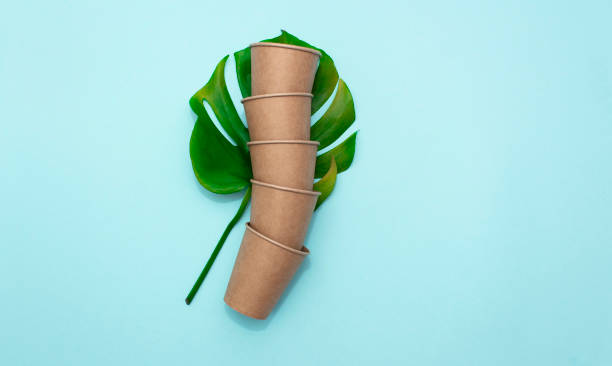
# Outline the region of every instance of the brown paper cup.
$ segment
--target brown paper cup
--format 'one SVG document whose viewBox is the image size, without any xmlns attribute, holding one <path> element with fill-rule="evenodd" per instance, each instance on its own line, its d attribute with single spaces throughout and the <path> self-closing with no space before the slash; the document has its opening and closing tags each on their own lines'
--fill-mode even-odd
<svg viewBox="0 0 612 366">
<path fill-rule="evenodd" d="M 274 93 L 295 92 L 311 92 L 316 71 L 321 53 L 313 49 L 291 45 L 276 43 L 263 42 L 251 44 L 251 65 L 252 91 L 251 95 L 257 95 Z"/>
<path fill-rule="evenodd" d="M 315 205 L 320 192 L 283 187 L 254 180 L 251 180 L 252 187 L 251 226 L 257 231 L 294 249 L 301 249 Z"/>
<path fill-rule="evenodd" d="M 251 157 L 253 176 L 255 180 L 282 186 L 306 190 L 312 190 L 313 185 L 318 141 L 284 140 L 275 140 L 271 141 L 257 141 L 248 143 Z"/>
<path fill-rule="evenodd" d="M 310 140 L 311 104 L 313 95 L 309 93 L 278 93 L 261 95 L 245 98 L 242 101 L 245 111 L 251 141 L 270 140 Z"/>
<path fill-rule="evenodd" d="M 257 319 L 266 319 L 289 283 L 305 257 L 309 252 L 307 248 L 303 247 L 299 250 L 288 247 L 263 235 L 255 230 L 247 223 L 245 234 L 229 281 L 224 299 L 225 303 L 233 309 L 247 316 Z"/>
</svg>

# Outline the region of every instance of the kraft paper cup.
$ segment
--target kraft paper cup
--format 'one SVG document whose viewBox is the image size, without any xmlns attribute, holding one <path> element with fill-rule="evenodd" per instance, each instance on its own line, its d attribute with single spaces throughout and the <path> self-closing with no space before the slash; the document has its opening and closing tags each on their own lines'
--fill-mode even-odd
<svg viewBox="0 0 612 366">
<path fill-rule="evenodd" d="M 268 94 L 249 97 L 242 100 L 244 107 L 251 141 L 266 140 L 310 140 L 310 135 L 312 94 L 308 93 L 279 93 L 275 94 Z"/>
<path fill-rule="evenodd" d="M 307 233 L 310 220 L 320 192 L 290 188 L 257 181 L 252 179 L 251 227 L 266 236 L 294 249 L 300 249 Z"/>
<path fill-rule="evenodd" d="M 245 232 L 227 288 L 224 300 L 227 305 L 238 312 L 256 319 L 266 319 L 274 307 L 304 259 L 309 253 L 308 249 L 303 247 L 299 250 L 291 248 L 263 235 L 255 230 L 247 223 Z"/>
<path fill-rule="evenodd" d="M 317 150 L 319 142 L 317 141 L 289 140 L 275 140 L 271 141 L 253 141 L 248 143 L 251 158 L 253 175 L 255 180 L 281 186 L 306 190 L 312 190 L 313 184 Z"/>
<path fill-rule="evenodd" d="M 309 48 L 285 44 L 264 42 L 256 43 L 250 45 L 251 51 L 251 73 L 252 91 L 251 95 L 257 95 L 274 93 L 295 92 L 311 92 L 316 71 L 321 53 L 313 49 Z"/>
</svg>

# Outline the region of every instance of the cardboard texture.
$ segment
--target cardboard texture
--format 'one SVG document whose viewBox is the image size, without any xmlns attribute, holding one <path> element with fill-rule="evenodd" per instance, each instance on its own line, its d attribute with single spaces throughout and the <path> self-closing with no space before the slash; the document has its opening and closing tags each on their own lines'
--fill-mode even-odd
<svg viewBox="0 0 612 366">
<path fill-rule="evenodd" d="M 251 157 L 253 176 L 255 180 L 277 185 L 305 190 L 312 190 L 313 184 L 317 150 L 319 142 L 317 141 L 283 140 L 276 140 L 272 141 L 260 141 L 248 143 Z"/>
<path fill-rule="evenodd" d="M 292 92 L 311 92 L 316 71 L 321 53 L 313 49 L 285 44 L 263 42 L 251 44 L 251 95 Z"/>
<path fill-rule="evenodd" d="M 301 248 L 304 241 L 315 205 L 320 192 L 283 187 L 258 181 L 251 179 L 252 187 L 251 226 L 257 231 L 292 248 L 297 249 Z"/>
<path fill-rule="evenodd" d="M 309 93 L 279 93 L 277 94 L 271 94 L 261 95 L 245 98 L 242 101 L 245 111 L 251 141 L 270 140 L 310 140 L 311 113 L 311 104 L 313 95 Z"/>
<path fill-rule="evenodd" d="M 305 257 L 309 252 L 307 248 L 303 247 L 298 250 L 290 248 L 257 232 L 247 223 L 245 232 L 226 291 L 224 302 L 233 309 L 247 316 L 257 319 L 266 319 L 289 283 Z"/>
</svg>

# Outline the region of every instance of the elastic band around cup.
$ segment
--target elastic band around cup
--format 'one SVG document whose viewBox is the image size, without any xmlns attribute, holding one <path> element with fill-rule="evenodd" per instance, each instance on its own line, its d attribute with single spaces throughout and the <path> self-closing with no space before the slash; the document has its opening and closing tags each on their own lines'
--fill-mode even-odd
<svg viewBox="0 0 612 366">
<path fill-rule="evenodd" d="M 320 145 L 320 141 L 305 140 L 263 140 L 259 141 L 251 141 L 247 143 L 247 146 L 259 145 L 268 144 L 295 144 L 316 145 L 316 146 Z"/>
<path fill-rule="evenodd" d="M 293 188 L 281 186 L 276 185 L 262 182 L 252 179 L 251 178 L 250 182 L 256 185 L 279 190 L 285 191 L 302 194 L 314 196 L 318 196 L 321 195 L 321 192 L 315 191 L 311 191 Z"/>
<path fill-rule="evenodd" d="M 250 47 L 256 47 L 260 46 L 269 47 L 275 47 L 291 49 L 299 51 L 308 52 L 316 55 L 320 57 L 321 57 L 321 52 L 311 48 L 304 47 L 286 44 L 282 43 L 266 42 L 258 42 L 250 45 Z"/>
<path fill-rule="evenodd" d="M 289 92 L 287 93 L 280 93 L 264 94 L 253 96 L 247 97 L 242 99 L 241 102 L 242 103 L 258 99 L 268 98 L 281 97 L 293 97 L 291 96 L 300 97 L 308 97 L 313 98 L 313 94 L 309 93 L 293 92 Z"/>
<path fill-rule="evenodd" d="M 302 249 L 304 250 L 299 250 L 289 247 L 278 242 L 260 233 L 253 228 L 250 224 L 250 222 L 247 222 L 246 225 L 247 229 L 262 239 L 274 245 L 290 252 L 294 254 L 305 256 L 307 256 L 310 252 L 307 248 L 303 246 Z"/>
</svg>

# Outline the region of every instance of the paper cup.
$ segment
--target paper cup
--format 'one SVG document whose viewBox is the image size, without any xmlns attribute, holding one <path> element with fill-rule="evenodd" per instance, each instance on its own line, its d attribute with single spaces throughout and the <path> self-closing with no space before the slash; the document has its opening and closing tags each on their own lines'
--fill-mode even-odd
<svg viewBox="0 0 612 366">
<path fill-rule="evenodd" d="M 310 140 L 311 113 L 311 104 L 313 95 L 309 93 L 279 93 L 261 95 L 245 98 L 242 101 L 245 111 L 251 141 L 268 140 Z"/>
<path fill-rule="evenodd" d="M 275 140 L 271 141 L 257 141 L 248 143 L 251 158 L 253 175 L 255 180 L 281 186 L 306 190 L 312 190 L 313 185 L 318 141 L 284 140 Z"/>
<path fill-rule="evenodd" d="M 266 319 L 289 283 L 305 257 L 309 252 L 307 248 L 303 247 L 299 250 L 288 247 L 257 232 L 247 223 L 245 232 L 227 288 L 224 300 L 227 305 L 238 312 L 256 319 Z"/>
<path fill-rule="evenodd" d="M 251 180 L 252 186 L 251 225 L 257 231 L 294 249 L 298 249 L 302 247 L 316 202 L 320 192 L 283 187 L 254 180 Z"/>
<path fill-rule="evenodd" d="M 316 71 L 321 53 L 313 49 L 309 48 L 277 43 L 260 42 L 251 44 L 251 75 L 252 91 L 251 95 L 257 95 L 274 93 L 295 92 L 311 92 Z"/>
</svg>

